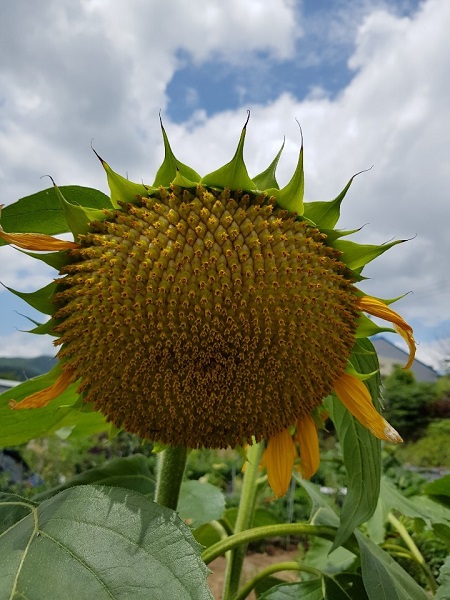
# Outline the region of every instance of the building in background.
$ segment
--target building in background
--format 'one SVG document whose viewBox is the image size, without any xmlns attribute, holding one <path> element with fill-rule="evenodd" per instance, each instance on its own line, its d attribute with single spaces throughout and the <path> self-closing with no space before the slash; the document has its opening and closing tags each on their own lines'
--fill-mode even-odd
<svg viewBox="0 0 450 600">
<path fill-rule="evenodd" d="M 403 350 L 382 337 L 376 337 L 371 340 L 378 354 L 381 375 L 386 376 L 391 373 L 395 365 L 403 366 L 407 363 L 409 354 Z M 415 377 L 416 381 L 421 382 L 433 382 L 437 380 L 439 375 L 433 368 L 415 359 L 411 367 L 411 370 Z"/>
</svg>

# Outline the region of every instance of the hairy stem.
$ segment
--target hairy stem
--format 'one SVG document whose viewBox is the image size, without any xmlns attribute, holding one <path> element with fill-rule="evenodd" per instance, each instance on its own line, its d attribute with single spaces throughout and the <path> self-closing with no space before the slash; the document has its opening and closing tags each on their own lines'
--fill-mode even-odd
<svg viewBox="0 0 450 600">
<path fill-rule="evenodd" d="M 222 540 L 204 550 L 202 554 L 202 558 L 206 564 L 228 551 L 233 549 L 241 545 L 267 538 L 291 535 L 308 535 L 321 537 L 333 541 L 336 534 L 336 528 L 329 526 L 322 526 L 310 525 L 306 523 L 292 523 L 290 524 L 283 524 L 263 526 L 247 530 L 233 535 L 224 540 Z M 355 554 L 359 556 L 359 550 L 358 545 L 354 537 L 351 537 L 343 546 Z"/>
<path fill-rule="evenodd" d="M 429 583 L 431 591 L 435 593 L 437 589 L 437 583 L 432 572 L 419 549 L 408 532 L 406 528 L 400 520 L 396 518 L 392 512 L 389 512 L 388 519 L 391 524 L 398 532 L 408 548 L 412 556 L 421 567 Z"/>
<path fill-rule="evenodd" d="M 175 510 L 177 508 L 180 490 L 186 464 L 187 454 L 187 449 L 184 447 L 168 447 L 157 455 L 157 477 L 155 495 L 155 501 L 159 504 Z"/>
<path fill-rule="evenodd" d="M 247 462 L 243 480 L 241 495 L 234 532 L 236 534 L 247 531 L 252 525 L 258 488 L 257 484 L 257 480 L 259 473 L 259 465 L 264 446 L 262 442 L 249 446 L 247 453 Z M 238 589 L 244 560 L 247 548 L 247 544 L 242 544 L 234 548 L 227 563 L 227 567 L 225 577 L 223 595 L 223 600 L 229 600 L 234 597 Z"/>
</svg>

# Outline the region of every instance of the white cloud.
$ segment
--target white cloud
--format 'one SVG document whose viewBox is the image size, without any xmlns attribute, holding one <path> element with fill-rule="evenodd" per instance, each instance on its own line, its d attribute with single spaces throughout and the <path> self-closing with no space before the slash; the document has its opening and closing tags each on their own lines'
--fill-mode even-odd
<svg viewBox="0 0 450 600">
<path fill-rule="evenodd" d="M 56 276 L 56 271 L 43 263 L 31 258 L 18 250 L 11 247 L 1 247 L 1 256 L 0 281 L 5 285 L 22 292 L 30 292 L 45 286 L 49 283 L 52 278 Z M 4 288 L 0 288 L 0 300 L 3 293 L 9 293 Z"/>
<path fill-rule="evenodd" d="M 0 357 L 22 357 L 31 358 L 43 355 L 54 356 L 56 352 L 52 342 L 53 338 L 49 336 L 33 335 L 28 335 L 19 331 L 6 335 L 0 336 Z"/>
</svg>

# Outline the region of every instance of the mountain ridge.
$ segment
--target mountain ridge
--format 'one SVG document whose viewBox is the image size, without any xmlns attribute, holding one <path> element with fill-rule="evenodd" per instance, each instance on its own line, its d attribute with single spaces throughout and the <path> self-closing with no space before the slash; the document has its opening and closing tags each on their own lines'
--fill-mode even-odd
<svg viewBox="0 0 450 600">
<path fill-rule="evenodd" d="M 0 379 L 8 379 L 16 381 L 23 381 L 46 373 L 57 363 L 57 359 L 48 355 L 42 355 L 34 358 L 12 357 L 0 357 Z"/>
</svg>

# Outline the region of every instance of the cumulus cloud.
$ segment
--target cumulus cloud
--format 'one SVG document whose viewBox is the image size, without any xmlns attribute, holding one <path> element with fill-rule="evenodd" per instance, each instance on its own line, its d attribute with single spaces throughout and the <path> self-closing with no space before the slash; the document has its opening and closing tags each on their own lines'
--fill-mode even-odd
<svg viewBox="0 0 450 600">
<path fill-rule="evenodd" d="M 332 97 L 321 89 L 303 99 L 281 89 L 276 100 L 209 115 L 201 105 L 184 124 L 165 121 L 176 156 L 204 174 L 230 160 L 246 117 L 245 108 L 252 109 L 245 150 L 250 174 L 258 173 L 272 160 L 286 134 L 285 152 L 279 167 L 279 181 L 286 184 L 295 165 L 300 137 L 295 117 L 301 121 L 305 142 L 306 200 L 332 199 L 344 186 L 353 173 L 374 165 L 373 169 L 355 179 L 342 210 L 341 225 L 352 229 L 368 223 L 356 240 L 377 244 L 395 238 L 415 238 L 389 251 L 366 269 L 371 280 L 363 284 L 369 293 L 388 298 L 411 290 L 415 291 L 399 304 L 399 310 L 424 331 L 450 318 L 448 268 L 444 258 L 450 254 L 450 241 L 447 235 L 449 174 L 448 163 L 450 102 L 450 41 L 446 25 L 450 20 L 450 4 L 442 0 L 428 0 L 407 16 L 392 11 L 388 2 L 359 3 L 358 19 L 352 21 L 351 38 L 344 41 L 352 50 L 348 65 L 353 77 L 340 93 Z M 41 175 L 50 171 L 59 184 L 78 183 L 105 189 L 103 176 L 88 148 L 90 140 L 114 168 L 134 180 L 150 180 L 163 156 L 158 123 L 158 111 L 167 105 L 167 86 L 184 59 L 198 63 L 215 57 L 232 65 L 262 53 L 270 60 L 281 62 L 295 56 L 296 43 L 309 25 L 298 10 L 301 5 L 290 0 L 231 2 L 232 6 L 205 0 L 196 4 L 196 10 L 181 0 L 155 4 L 134 0 L 111 9 L 105 0 L 52 1 L 38 7 L 21 0 L 0 8 L 6 36 L 2 38 L 0 78 L 2 111 L 0 119 L 0 167 L 2 202 L 36 191 Z M 199 100 L 192 87 L 193 108 Z M 28 35 L 16 36 L 18 25 Z M 14 278 L 14 269 L 8 266 L 8 277 Z"/>
</svg>

